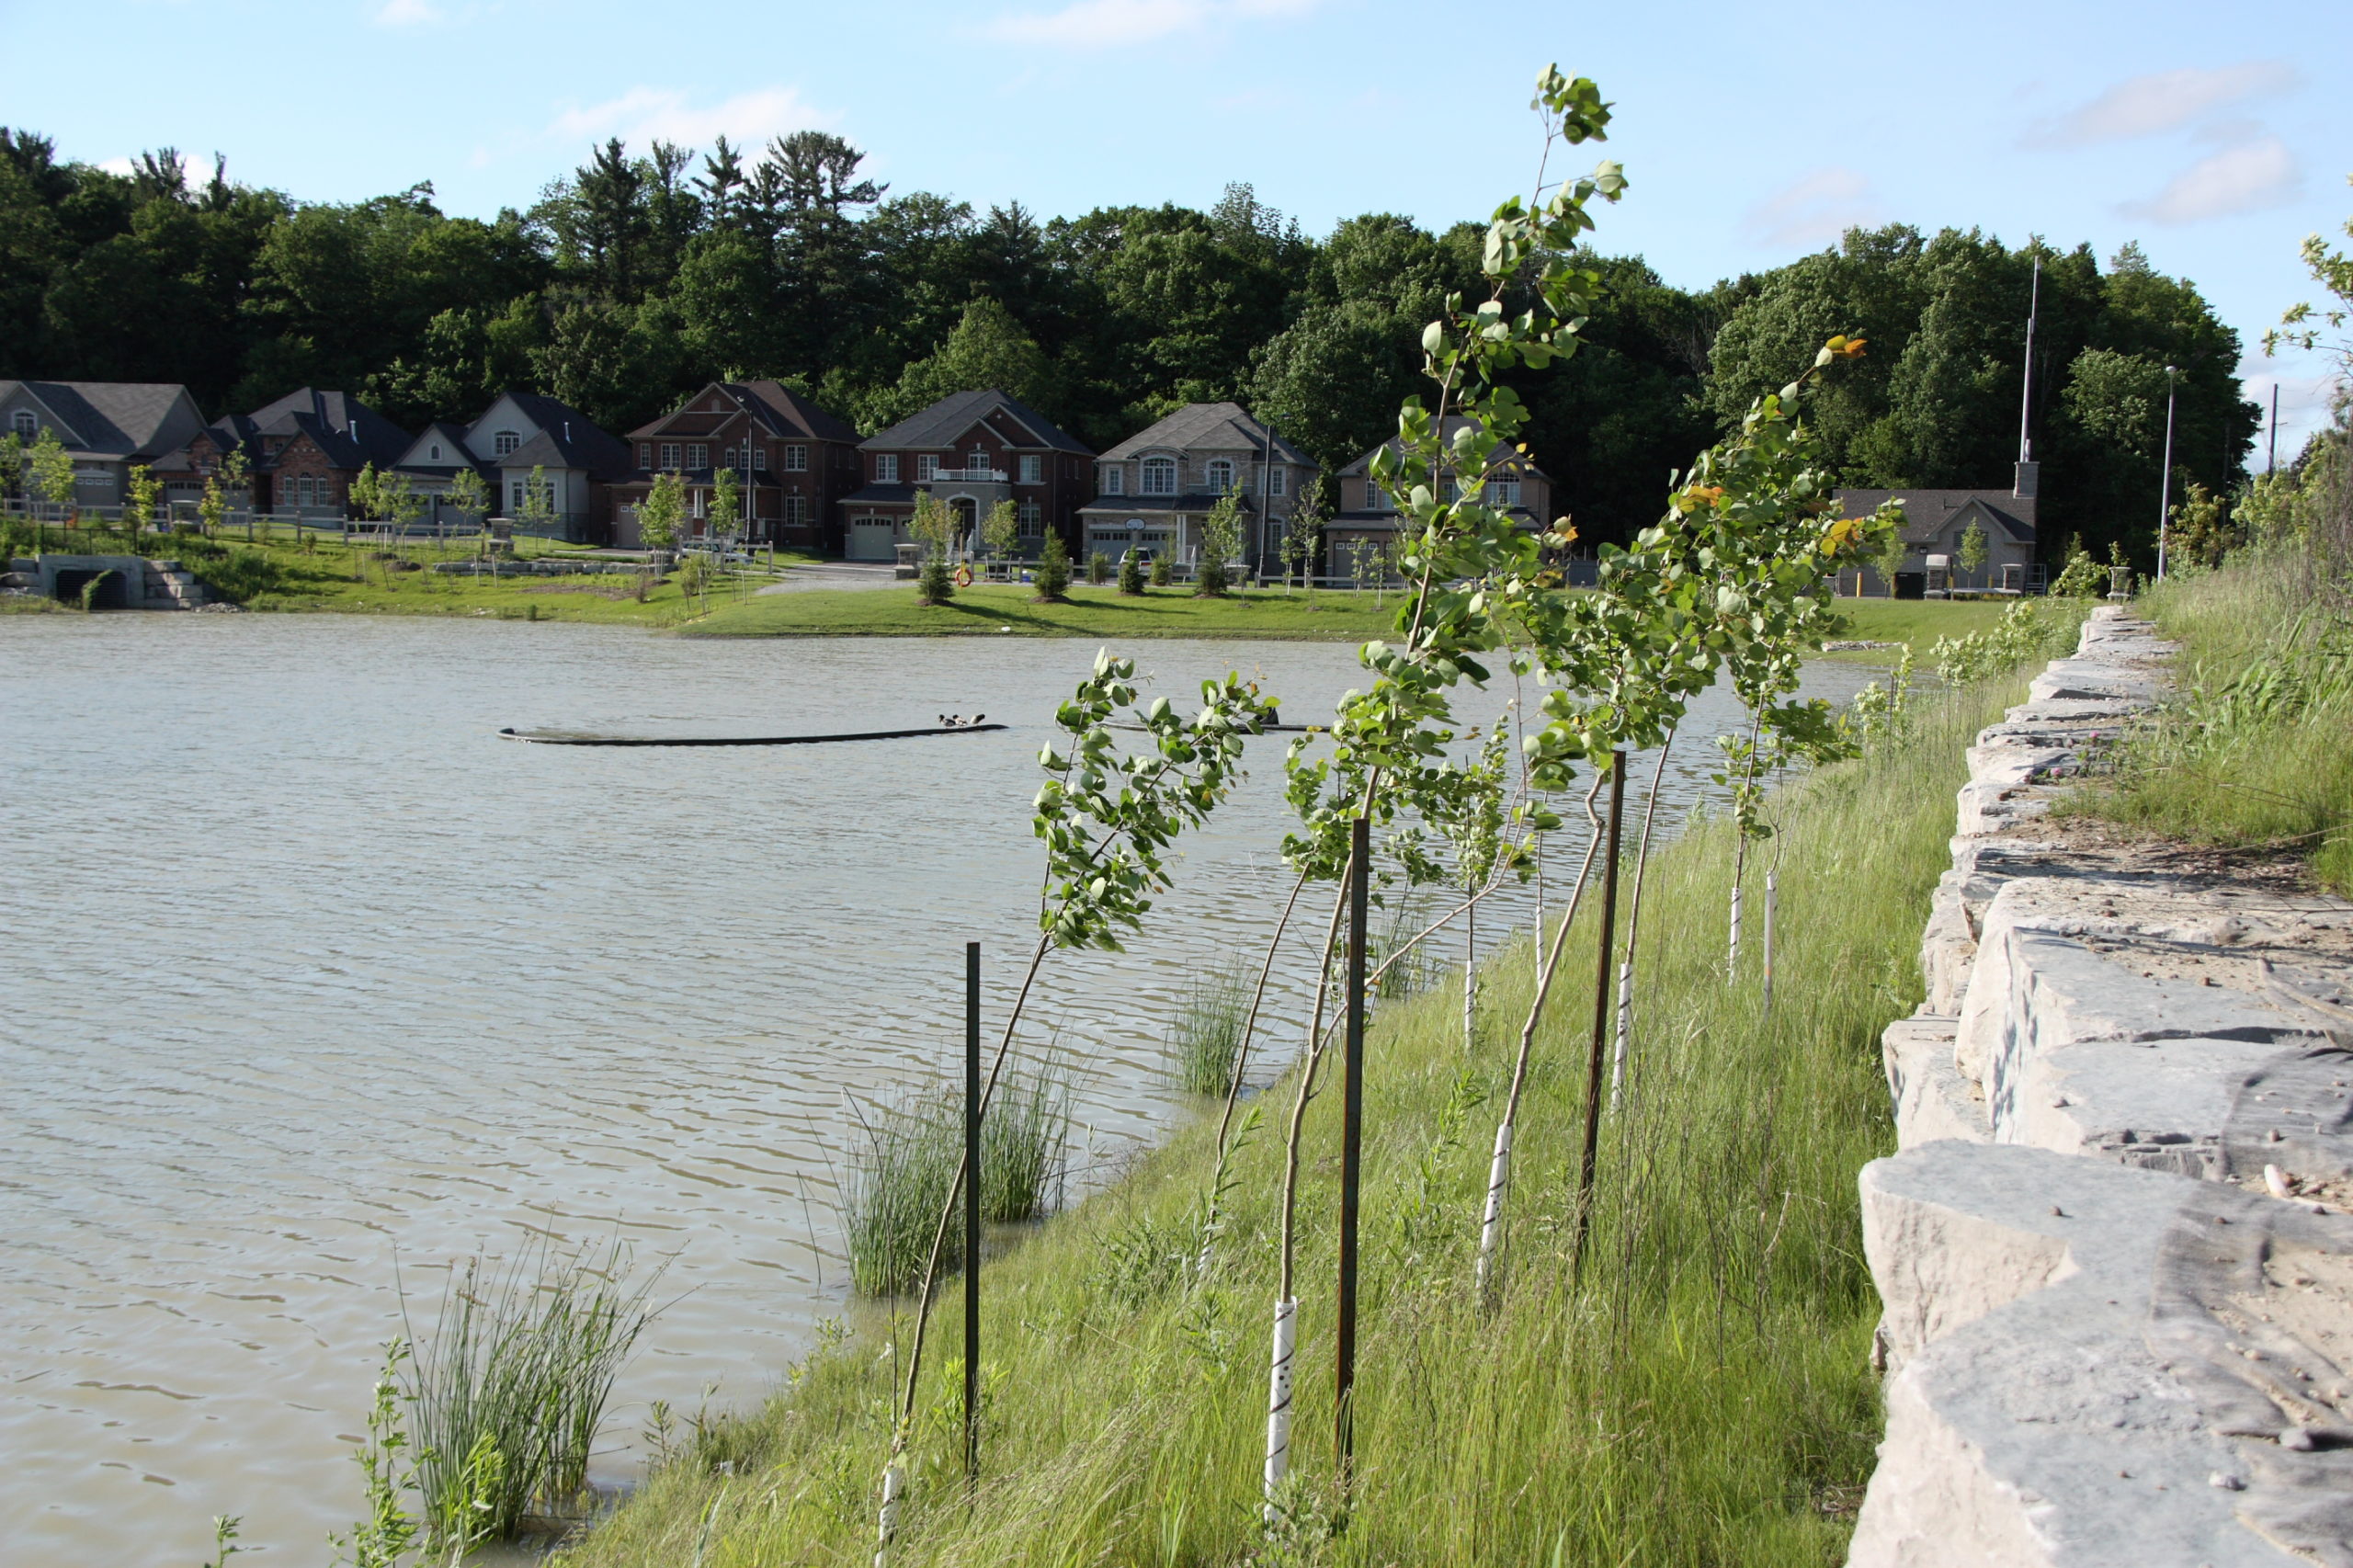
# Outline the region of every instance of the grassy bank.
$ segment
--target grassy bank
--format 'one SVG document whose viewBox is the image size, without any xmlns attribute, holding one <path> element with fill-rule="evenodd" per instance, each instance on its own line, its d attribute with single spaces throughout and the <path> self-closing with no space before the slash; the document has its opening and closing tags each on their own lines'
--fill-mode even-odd
<svg viewBox="0 0 2353 1568">
<path fill-rule="evenodd" d="M 2144 596 L 2140 607 L 2182 646 L 2177 695 L 2125 745 L 2111 787 L 2081 795 L 2070 807 L 2189 842 L 2309 856 L 2316 879 L 2333 891 L 2353 896 L 2353 620 L 2343 588 L 2314 574 L 2309 551 L 2282 547 L 2244 551 L 2217 570 L 2179 572 Z"/>
<path fill-rule="evenodd" d="M 1360 641 L 1388 633 L 1402 594 L 1319 590 L 1311 601 L 1303 592 L 1249 590 L 1217 598 L 1198 598 L 1186 588 L 1151 589 L 1141 597 L 1122 595 L 1110 585 L 1074 585 L 1063 603 L 1040 604 L 1028 585 L 974 585 L 940 607 L 919 606 L 911 585 L 872 590 L 824 590 L 760 597 L 716 609 L 686 630 L 693 636 L 1003 635 L 1086 637 L 1116 642 L 1166 637 Z M 1992 602 L 1902 602 L 1866 598 L 1839 602 L 1854 640 L 1911 643 L 1921 655 L 1938 636 L 1959 636 L 1993 626 L 2007 605 Z M 1888 648 L 1834 656 L 1887 663 L 1898 651 Z"/>
<path fill-rule="evenodd" d="M 1490 1137 L 1531 973 L 1525 940 L 1488 966 L 1481 1040 L 1463 1049 L 1458 994 L 1433 993 L 1382 1007 L 1369 1051 L 1357 1485 L 1346 1533 L 1335 1535 L 1330 1432 L 1337 1095 L 1323 1093 L 1310 1115 L 1302 1239 L 1300 1491 L 1272 1544 L 1256 1522 L 1285 1089 L 1277 1089 L 1234 1161 L 1226 1220 L 1198 1278 L 1199 1201 L 1213 1175 L 1212 1125 L 1187 1128 L 1125 1180 L 986 1267 L 984 1363 L 990 1395 L 983 1483 L 969 1507 L 956 1485 L 959 1306 L 944 1303 L 895 1563 L 979 1564 L 1331 1562 L 1826 1565 L 1839 1561 L 1878 1433 L 1877 1389 L 1866 1363 L 1877 1307 L 1856 1242 L 1855 1173 L 1892 1142 L 1876 1036 L 1918 998 L 1915 950 L 1929 892 L 1944 866 L 1965 744 L 2014 692 L 1970 688 L 1917 708 L 1911 729 L 1867 760 L 1824 769 L 1779 795 L 1778 998 L 1768 1014 L 1759 1000 L 1754 936 L 1736 983 L 1722 977 L 1731 842 L 1720 824 L 1700 828 L 1654 861 L 1647 897 L 1632 1098 L 1605 1124 L 1597 1227 L 1581 1283 L 1571 1279 L 1563 1225 L 1582 1105 L 1592 952 L 1570 960 L 1543 1032 L 1521 1127 L 1504 1291 L 1483 1312 L 1470 1285 Z M 866 1310 L 847 1343 L 815 1353 L 765 1407 L 719 1424 L 568 1559 L 578 1565 L 854 1563 L 869 1560 L 899 1317 Z"/>
</svg>

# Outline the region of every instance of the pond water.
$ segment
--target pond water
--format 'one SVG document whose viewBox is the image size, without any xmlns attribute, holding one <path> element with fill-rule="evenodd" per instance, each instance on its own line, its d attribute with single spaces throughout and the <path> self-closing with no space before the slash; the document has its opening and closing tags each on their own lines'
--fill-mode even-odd
<svg viewBox="0 0 2353 1568">
<path fill-rule="evenodd" d="M 1032 937 L 1039 855 L 1026 821 L 1051 710 L 1092 659 L 1093 643 L 1024 640 L 687 642 L 605 628 L 336 618 L 124 615 L 0 619 L 0 1114 L 8 1162 L 0 1187 L 0 1511 L 8 1560 L 180 1566 L 205 1556 L 212 1515 L 236 1514 L 267 1562 L 315 1563 L 359 1507 L 350 1460 L 382 1343 L 401 1329 L 401 1289 L 427 1321 L 450 1260 L 541 1231 L 672 1256 L 663 1312 L 620 1383 L 598 1476 L 634 1474 L 651 1400 L 688 1410 L 757 1400 L 846 1298 L 835 1185 L 850 1146 L 845 1096 L 878 1100 L 945 1072 L 960 1051 L 961 943 L 983 941 L 986 1018 L 1002 1018 Z M 1194 977 L 1265 941 L 1280 895 L 1279 741 L 1264 740 L 1239 796 L 1186 850 L 1148 944 L 1049 962 L 1037 1016 L 1077 1078 L 1077 1183 L 1198 1108 L 1166 1083 L 1162 1030 Z M 1337 645 L 1154 642 L 1137 652 L 1180 703 L 1200 676 L 1239 667 L 1311 717 L 1358 679 L 1352 651 Z M 503 725 L 773 734 L 923 725 L 949 711 L 1008 722 L 1006 733 L 806 749 L 614 749 L 528 746 L 497 738 Z M 1278 982 L 1278 1041 L 1288 1058 L 1304 1013 L 1303 948 Z M 1701 789 L 1713 748 L 1686 745 L 1672 774 L 1678 804 Z M 1823 665 L 1818 692 L 1843 699 L 1868 672 Z M 1699 734 L 1729 722 L 1720 702 L 1694 715 Z"/>
</svg>

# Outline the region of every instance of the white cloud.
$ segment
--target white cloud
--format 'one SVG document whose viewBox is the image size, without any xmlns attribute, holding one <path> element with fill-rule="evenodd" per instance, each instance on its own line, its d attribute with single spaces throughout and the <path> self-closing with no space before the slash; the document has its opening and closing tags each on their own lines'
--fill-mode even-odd
<svg viewBox="0 0 2353 1568">
<path fill-rule="evenodd" d="M 2175 176 L 2150 199 L 2122 204 L 2122 213 L 2161 223 L 2179 224 L 2263 210 L 2283 204 L 2295 195 L 2301 184 L 2300 173 L 2287 145 L 2275 136 L 2232 146 L 2204 158 Z"/>
<path fill-rule="evenodd" d="M 1742 226 L 1751 238 L 1768 246 L 1811 248 L 1837 241 L 1848 228 L 1878 222 L 1882 212 L 1866 177 L 1848 168 L 1833 166 L 1813 171 L 1751 207 L 1743 216 Z"/>
<path fill-rule="evenodd" d="M 136 166 L 132 159 L 126 156 L 102 160 L 97 166 L 103 171 L 125 177 L 132 176 L 136 171 Z"/>
<path fill-rule="evenodd" d="M 683 91 L 641 85 L 604 103 L 564 110 L 549 125 L 550 133 L 567 140 L 594 139 L 617 135 L 635 144 L 661 139 L 690 146 L 706 145 L 722 132 L 740 144 L 756 147 L 767 140 L 797 130 L 828 127 L 837 122 L 839 115 L 807 105 L 793 87 L 771 87 L 746 92 L 710 106 L 697 107 Z"/>
<path fill-rule="evenodd" d="M 386 0 L 375 13 L 374 19 L 378 25 L 395 28 L 429 26 L 442 21 L 444 14 L 428 0 Z"/>
<path fill-rule="evenodd" d="M 1076 0 L 1053 11 L 1012 13 L 992 19 L 980 29 L 986 36 L 1010 42 L 1041 44 L 1077 49 L 1114 48 L 1154 41 L 1232 22 L 1300 15 L 1313 9 L 1320 0 Z"/>
<path fill-rule="evenodd" d="M 2030 145 L 2074 146 L 2147 136 L 2178 129 L 2206 112 L 2257 95 L 2281 92 L 2299 85 L 2298 73 L 2283 61 L 2256 61 L 2211 68 L 2191 67 L 2144 74 L 2119 83 L 2089 102 L 2063 115 L 2030 125 L 2024 140 Z"/>
</svg>

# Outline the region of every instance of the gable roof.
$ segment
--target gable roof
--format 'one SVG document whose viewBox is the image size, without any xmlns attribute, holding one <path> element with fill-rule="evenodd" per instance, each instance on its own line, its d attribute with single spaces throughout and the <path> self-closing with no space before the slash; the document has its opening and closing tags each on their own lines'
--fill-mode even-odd
<svg viewBox="0 0 2353 1568">
<path fill-rule="evenodd" d="M 153 458 L 188 441 L 202 428 L 201 415 L 184 386 L 176 383 L 0 381 L 0 400 L 5 400 L 21 389 L 77 439 L 67 443 L 96 456 L 118 458 Z"/>
<path fill-rule="evenodd" d="M 1551 477 L 1526 455 L 1513 454 L 1506 444 L 1499 442 L 1489 451 L 1488 460 L 1492 463 L 1501 455 L 1510 458 L 1524 474 L 1550 481 Z M 1362 476 L 1366 474 L 1374 453 L 1382 449 L 1378 447 L 1364 453 L 1339 471 L 1341 476 Z M 1449 441 L 1455 432 L 1469 422 L 1464 415 L 1448 415 L 1443 424 L 1443 434 Z M 1382 445 L 1392 449 L 1400 448 L 1400 441 L 1393 437 Z"/>
<path fill-rule="evenodd" d="M 1269 427 L 1233 402 L 1188 403 L 1099 455 L 1098 460 L 1114 461 L 1132 458 L 1148 449 L 1170 449 L 1264 451 L 1270 435 Z M 1274 451 L 1285 461 L 1313 467 L 1313 460 L 1289 441 L 1277 435 L 1272 437 Z"/>
<path fill-rule="evenodd" d="M 585 472 L 594 480 L 606 481 L 628 475 L 635 470 L 629 445 L 577 415 L 551 423 L 510 454 L 491 460 L 493 466 L 505 470 L 540 466 Z"/>
<path fill-rule="evenodd" d="M 308 437 L 336 468 L 357 470 L 371 462 L 380 468 L 396 466 L 412 443 L 406 433 L 347 393 L 303 387 L 249 415 L 254 437 Z"/>
<path fill-rule="evenodd" d="M 1091 457 L 1092 450 L 1029 405 L 996 388 L 953 393 L 862 442 L 862 448 L 876 449 L 949 449 L 973 424 L 1003 417 L 1032 438 L 1026 444 Z"/>
<path fill-rule="evenodd" d="M 1968 521 L 1961 514 L 1970 512 L 1992 536 L 2029 546 L 2037 542 L 2037 500 L 1997 490 L 1915 489 L 1840 489 L 1836 494 L 1845 517 L 1863 517 L 1874 513 L 1882 503 L 1892 499 L 1904 503 L 1906 520 L 1903 535 L 1907 542 L 1924 545 L 1939 540 L 1957 528 L 1965 528 Z"/>
<path fill-rule="evenodd" d="M 461 467 L 474 466 L 463 427 L 448 421 L 433 421 L 418 435 L 395 465 L 404 469 L 453 473 Z M 432 456 L 431 446 L 437 441 L 443 449 L 443 456 Z"/>
<path fill-rule="evenodd" d="M 667 427 L 683 416 L 698 415 L 725 422 L 738 412 L 748 414 L 756 426 L 772 436 L 856 444 L 860 439 L 852 426 L 800 394 L 769 379 L 738 382 L 715 381 L 706 384 L 662 416 L 628 433 L 629 440 L 654 438 L 669 433 Z M 716 392 L 734 403 L 734 409 L 715 414 L 701 405 Z"/>
</svg>

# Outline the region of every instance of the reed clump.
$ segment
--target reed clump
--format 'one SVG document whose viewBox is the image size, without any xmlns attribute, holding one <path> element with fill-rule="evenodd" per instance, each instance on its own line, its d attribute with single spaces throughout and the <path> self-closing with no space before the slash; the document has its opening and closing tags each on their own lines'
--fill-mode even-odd
<svg viewBox="0 0 2353 1568">
<path fill-rule="evenodd" d="M 1225 967 L 1194 976 L 1169 1025 L 1165 1041 L 1173 1082 L 1191 1094 L 1223 1096 L 1229 1091 L 1240 1054 L 1242 1028 L 1250 996 L 1250 974 L 1240 968 Z"/>
<path fill-rule="evenodd" d="M 404 1388 L 426 1539 L 438 1547 L 517 1538 L 528 1518 L 565 1519 L 584 1512 L 589 1463 L 617 1375 L 656 1311 L 650 1298 L 664 1268 L 637 1272 L 618 1239 L 600 1250 L 583 1245 L 567 1249 L 540 1235 L 501 1264 L 478 1254 L 451 1272 L 431 1336 L 420 1340 Z"/>
<path fill-rule="evenodd" d="M 852 1107 L 857 1129 L 843 1199 L 843 1218 L 854 1289 L 863 1296 L 899 1295 L 919 1285 L 965 1147 L 961 1087 L 943 1084 L 921 1089 L 875 1108 Z M 1015 1223 L 1041 1219 L 1061 1206 L 1065 1186 L 1072 1096 L 1068 1077 L 1051 1064 L 1019 1064 L 1002 1077 L 982 1124 L 982 1204 L 983 1218 L 993 1223 Z M 961 1226 L 949 1227 L 942 1263 L 950 1268 L 962 1267 Z"/>
</svg>

